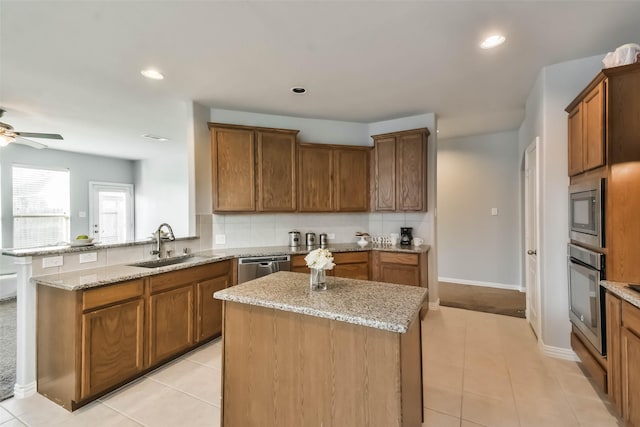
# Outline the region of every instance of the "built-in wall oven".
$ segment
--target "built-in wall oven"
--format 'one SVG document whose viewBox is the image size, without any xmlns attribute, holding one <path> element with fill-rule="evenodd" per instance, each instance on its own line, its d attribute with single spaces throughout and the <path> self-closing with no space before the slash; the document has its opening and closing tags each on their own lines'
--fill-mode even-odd
<svg viewBox="0 0 640 427">
<path fill-rule="evenodd" d="M 569 307 L 570 320 L 584 335 L 602 355 L 606 355 L 605 317 L 604 298 L 605 291 L 600 285 L 600 280 L 605 278 L 604 254 L 589 250 L 573 244 L 568 244 L 568 253 Z"/>
<path fill-rule="evenodd" d="M 599 178 L 569 186 L 569 221 L 570 239 L 595 248 L 605 248 L 604 219 L 604 202 L 605 180 Z"/>
</svg>

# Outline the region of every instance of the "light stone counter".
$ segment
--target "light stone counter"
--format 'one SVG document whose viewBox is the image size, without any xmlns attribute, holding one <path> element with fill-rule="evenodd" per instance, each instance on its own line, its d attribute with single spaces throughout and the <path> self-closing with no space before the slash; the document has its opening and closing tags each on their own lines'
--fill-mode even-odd
<svg viewBox="0 0 640 427">
<path fill-rule="evenodd" d="M 63 289 L 71 291 L 90 288 L 153 275 L 233 258 L 253 256 L 268 256 L 306 254 L 316 248 L 309 248 L 305 246 L 298 248 L 291 248 L 287 246 L 272 246 L 268 247 L 259 247 L 237 248 L 214 250 L 207 250 L 194 253 L 194 261 L 155 268 L 146 268 L 127 265 L 112 265 L 75 271 L 38 276 L 31 278 L 34 283 Z M 389 246 L 375 246 L 370 244 L 363 247 L 353 243 L 332 245 L 326 248 L 335 253 L 344 252 L 383 251 L 411 253 L 424 253 L 429 251 L 430 245 L 406 248 Z M 73 251 L 97 250 L 99 246 L 60 249 L 61 253 Z M 18 254 L 14 251 L 13 256 L 23 256 L 27 253 L 31 255 L 40 254 L 53 254 L 59 252 L 53 251 L 37 252 L 33 251 Z M 142 261 L 137 259 L 131 263 Z"/>
<path fill-rule="evenodd" d="M 629 284 L 625 283 L 607 281 L 601 281 L 600 284 L 615 295 L 639 308 L 640 308 L 640 293 L 633 290 L 627 286 Z"/>
<path fill-rule="evenodd" d="M 225 260 L 233 258 L 233 256 L 210 255 L 206 257 L 199 255 L 194 257 L 192 261 L 162 267 L 150 268 L 146 268 L 127 265 L 115 265 L 69 272 L 33 277 L 31 280 L 37 284 L 49 286 L 71 291 L 106 285 L 119 282 L 163 273 L 192 267 Z"/>
<path fill-rule="evenodd" d="M 418 314 L 427 296 L 428 290 L 425 288 L 327 276 L 328 289 L 324 291 L 310 291 L 309 275 L 303 273 L 279 272 L 217 292 L 213 296 L 218 299 L 320 317 L 398 333 L 406 333 L 412 321 Z"/>
</svg>

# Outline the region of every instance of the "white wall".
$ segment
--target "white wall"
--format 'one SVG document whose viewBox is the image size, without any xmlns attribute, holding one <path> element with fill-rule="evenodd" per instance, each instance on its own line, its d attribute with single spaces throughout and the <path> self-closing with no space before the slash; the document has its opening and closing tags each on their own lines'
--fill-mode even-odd
<svg viewBox="0 0 640 427">
<path fill-rule="evenodd" d="M 520 160 L 524 156 L 523 152 L 526 147 L 536 136 L 540 137 L 539 156 L 540 160 L 539 181 L 540 203 L 538 208 L 540 216 L 540 241 L 538 247 L 538 261 L 541 273 L 540 282 L 541 289 L 542 339 L 546 346 L 570 349 L 570 324 L 568 314 L 568 289 L 566 259 L 566 247 L 568 240 L 567 202 L 568 194 L 567 155 L 567 113 L 563 110 L 596 75 L 602 67 L 601 60 L 604 54 L 557 64 L 543 68 L 527 100 L 525 119 L 519 131 Z"/>
<path fill-rule="evenodd" d="M 438 264 L 439 280 L 457 283 L 470 282 L 519 289 L 522 285 L 520 270 L 519 241 L 517 237 L 520 233 L 519 214 L 520 202 L 519 197 L 518 132 L 513 131 L 470 136 L 438 141 Z M 491 208 L 498 208 L 498 216 L 492 216 Z"/>
<path fill-rule="evenodd" d="M 189 177 L 187 153 L 185 149 L 182 153 L 177 151 L 165 156 L 160 156 L 135 162 L 135 181 L 136 191 L 135 195 L 136 213 L 136 239 L 143 239 L 151 236 L 160 224 L 165 222 L 170 224 L 176 236 L 189 236 Z"/>
</svg>

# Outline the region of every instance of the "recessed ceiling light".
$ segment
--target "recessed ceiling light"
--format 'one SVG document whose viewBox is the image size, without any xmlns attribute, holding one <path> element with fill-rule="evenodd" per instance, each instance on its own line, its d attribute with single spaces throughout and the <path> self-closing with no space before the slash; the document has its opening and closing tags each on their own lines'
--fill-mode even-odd
<svg viewBox="0 0 640 427">
<path fill-rule="evenodd" d="M 149 134 L 143 134 L 142 137 L 156 141 L 161 142 L 168 141 L 169 139 L 165 137 Z"/>
<path fill-rule="evenodd" d="M 490 49 L 498 46 L 504 43 L 506 39 L 503 35 L 497 34 L 491 36 L 486 38 L 479 46 L 483 49 Z"/>
<path fill-rule="evenodd" d="M 154 69 L 146 69 L 141 71 L 141 73 L 144 77 L 155 80 L 160 80 L 164 79 L 164 75 L 158 71 Z"/>
<path fill-rule="evenodd" d="M 298 87 L 292 87 L 291 90 L 294 94 L 304 94 L 307 92 L 306 88 L 297 86 Z"/>
</svg>

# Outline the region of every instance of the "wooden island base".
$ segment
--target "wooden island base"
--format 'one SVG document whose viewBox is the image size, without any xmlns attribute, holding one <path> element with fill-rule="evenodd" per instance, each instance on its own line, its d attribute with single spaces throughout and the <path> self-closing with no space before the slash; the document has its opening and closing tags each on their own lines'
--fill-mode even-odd
<svg viewBox="0 0 640 427">
<path fill-rule="evenodd" d="M 423 417 L 420 322 L 417 314 L 406 333 L 397 333 L 335 320 L 228 301 L 224 301 L 222 426 L 226 427 L 277 426 L 346 426 L 415 427 L 421 425 Z"/>
</svg>

